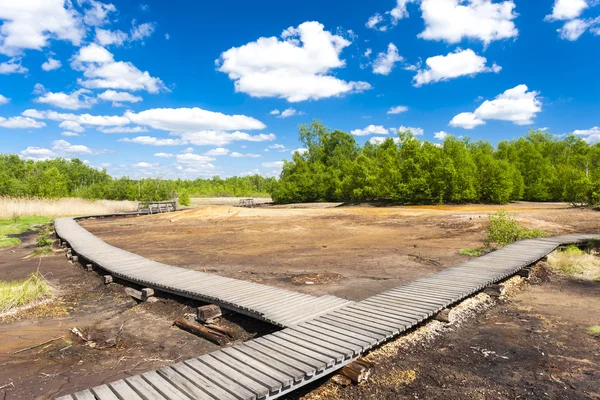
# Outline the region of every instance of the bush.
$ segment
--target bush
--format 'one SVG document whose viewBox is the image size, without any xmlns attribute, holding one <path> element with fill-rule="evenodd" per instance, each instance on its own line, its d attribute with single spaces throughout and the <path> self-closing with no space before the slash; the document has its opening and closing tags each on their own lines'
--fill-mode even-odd
<svg viewBox="0 0 600 400">
<path fill-rule="evenodd" d="M 495 245 L 499 247 L 502 247 L 520 240 L 525 239 L 544 237 L 548 235 L 545 231 L 537 229 L 529 229 L 521 226 L 517 223 L 515 218 L 510 216 L 505 211 L 500 211 L 489 215 L 489 220 L 490 224 L 487 231 L 487 238 L 484 244 L 488 247 Z"/>
<path fill-rule="evenodd" d="M 183 190 L 185 191 L 181 191 L 179 195 L 179 204 L 183 206 L 189 206 L 191 205 L 191 201 L 190 196 L 187 190 Z"/>
</svg>

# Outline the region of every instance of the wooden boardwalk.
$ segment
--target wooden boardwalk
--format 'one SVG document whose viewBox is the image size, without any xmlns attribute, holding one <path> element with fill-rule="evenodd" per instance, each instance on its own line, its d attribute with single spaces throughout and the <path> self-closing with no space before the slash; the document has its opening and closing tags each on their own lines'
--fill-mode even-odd
<svg viewBox="0 0 600 400">
<path fill-rule="evenodd" d="M 110 245 L 95 236 L 82 227 L 72 218 L 63 218 L 55 220 L 55 231 L 60 238 L 68 243 L 72 250 L 82 264 L 93 264 L 121 279 L 160 291 L 215 304 L 228 309 L 283 327 L 293 326 L 317 315 L 323 314 L 353 303 L 350 301 L 332 296 L 313 296 L 260 284 L 229 278 L 159 263 Z"/>
<path fill-rule="evenodd" d="M 600 239 L 600 235 L 569 235 L 551 238 L 524 240 L 492 253 L 438 273 L 406 284 L 356 303 L 352 303 L 320 315 L 316 314 L 303 322 L 275 333 L 202 356 L 60 398 L 61 400 L 172 399 L 240 400 L 276 398 L 342 367 L 373 347 L 400 334 L 432 316 L 439 311 L 467 297 L 489 285 L 500 281 L 516 273 L 521 269 L 538 261 L 561 245 L 582 243 L 594 239 Z M 88 237 L 81 236 L 82 240 L 92 240 Z"/>
</svg>

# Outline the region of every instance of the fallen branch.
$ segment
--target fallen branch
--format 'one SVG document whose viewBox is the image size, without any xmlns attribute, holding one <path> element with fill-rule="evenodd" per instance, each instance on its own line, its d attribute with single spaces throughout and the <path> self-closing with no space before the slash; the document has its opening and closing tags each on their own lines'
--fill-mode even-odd
<svg viewBox="0 0 600 400">
<path fill-rule="evenodd" d="M 22 349 L 18 350 L 12 354 L 16 354 L 33 349 L 39 347 L 43 346 L 54 341 L 64 338 L 64 336 L 59 336 L 61 337 L 56 337 L 54 338 L 39 344 Z"/>
<path fill-rule="evenodd" d="M 180 328 L 202 337 L 216 344 L 221 345 L 228 343 L 230 339 L 228 335 L 218 330 L 212 329 L 202 325 L 195 323 L 189 321 L 184 318 L 179 318 L 174 321 L 174 325 Z"/>
<path fill-rule="evenodd" d="M 1 386 L 0 385 L 0 390 L 8 387 L 11 386 L 14 388 L 15 387 L 13 383 L 14 382 L 11 382 L 5 385 Z"/>
</svg>

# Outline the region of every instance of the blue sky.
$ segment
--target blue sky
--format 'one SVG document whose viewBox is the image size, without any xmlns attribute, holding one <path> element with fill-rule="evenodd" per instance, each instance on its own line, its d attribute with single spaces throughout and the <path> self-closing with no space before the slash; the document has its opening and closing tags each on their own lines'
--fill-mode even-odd
<svg viewBox="0 0 600 400">
<path fill-rule="evenodd" d="M 524 135 L 531 127 L 557 134 L 576 133 L 591 143 L 600 141 L 600 80 L 597 76 L 600 42 L 600 2 L 596 0 L 525 1 L 461 0 L 303 1 L 300 8 L 281 1 L 188 2 L 184 1 L 7 0 L 0 3 L 0 153 L 18 153 L 24 158 L 77 157 L 116 176 L 155 176 L 188 178 L 250 174 L 277 175 L 283 161 L 301 146 L 297 138 L 297 125 L 319 117 L 327 126 L 355 134 L 358 142 L 379 141 L 404 126 L 424 140 L 438 141 L 448 134 L 495 142 Z"/>
</svg>

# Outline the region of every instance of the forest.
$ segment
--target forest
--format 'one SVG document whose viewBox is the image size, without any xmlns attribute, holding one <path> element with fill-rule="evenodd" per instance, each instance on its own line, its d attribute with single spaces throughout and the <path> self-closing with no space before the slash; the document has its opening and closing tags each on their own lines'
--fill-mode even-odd
<svg viewBox="0 0 600 400">
<path fill-rule="evenodd" d="M 418 140 L 410 131 L 398 132 L 397 137 L 390 137 L 379 144 L 368 142 L 361 148 L 352 135 L 338 130 L 329 130 L 319 120 L 299 126 L 299 139 L 308 151 L 303 154 L 294 154 L 292 161 L 285 163 L 279 180 L 272 194 L 274 201 L 281 203 L 331 201 L 355 202 L 384 200 L 399 204 L 488 203 L 500 204 L 517 200 L 540 201 L 564 201 L 576 204 L 595 204 L 600 202 L 600 142 L 590 146 L 582 139 L 573 135 L 560 137 L 534 130 L 517 139 L 500 141 L 495 148 L 488 142 L 448 136 L 441 144 Z"/>
<path fill-rule="evenodd" d="M 540 201 L 563 201 L 575 204 L 596 204 L 600 202 L 600 142 L 592 145 L 573 135 L 560 137 L 534 130 L 517 139 L 501 141 L 494 147 L 489 142 L 449 136 L 441 143 L 421 141 L 409 131 L 398 132 L 397 137 L 389 137 L 379 144 L 368 141 L 361 147 L 352 135 L 338 130 L 329 130 L 318 120 L 299 126 L 299 139 L 307 150 L 304 154 L 294 153 L 292 161 L 286 161 L 279 179 L 255 176 L 185 180 L 112 178 L 105 170 L 97 170 L 76 159 L 58 159 L 39 161 L 25 160 L 16 155 L 0 155 L 0 196 L 53 198 L 72 197 L 95 199 L 151 201 L 193 196 L 271 196 L 276 203 L 332 201 L 341 202 L 385 201 L 397 204 L 494 203 L 500 204 L 517 200 Z"/>
<path fill-rule="evenodd" d="M 52 198 L 75 197 L 91 199 L 155 201 L 172 199 L 182 196 L 268 196 L 276 182 L 276 178 L 265 178 L 258 175 L 243 177 L 233 177 L 222 179 L 217 176 L 210 179 L 180 180 L 168 180 L 157 178 L 134 180 L 127 177 L 114 179 L 104 170 L 98 170 L 86 165 L 78 159 L 58 159 L 38 161 L 24 160 L 16 155 L 0 155 L 0 196 Z"/>
</svg>

